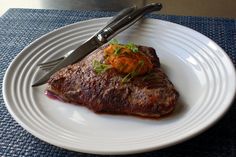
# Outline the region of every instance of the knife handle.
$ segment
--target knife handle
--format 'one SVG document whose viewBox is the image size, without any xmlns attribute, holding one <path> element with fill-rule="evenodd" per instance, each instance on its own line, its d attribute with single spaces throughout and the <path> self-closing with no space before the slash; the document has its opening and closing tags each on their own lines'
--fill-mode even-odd
<svg viewBox="0 0 236 157">
<path fill-rule="evenodd" d="M 100 42 L 104 44 L 105 43 L 111 39 L 116 35 L 122 31 L 126 29 L 132 25 L 145 15 L 149 13 L 154 11 L 158 11 L 161 10 L 162 6 L 162 4 L 158 3 L 153 3 L 148 5 L 147 5 L 132 12 L 127 16 L 124 17 L 118 21 L 112 24 L 104 29 L 99 33 L 98 33 L 97 37 Z"/>
<path fill-rule="evenodd" d="M 119 12 L 108 21 L 106 26 L 104 28 L 108 27 L 112 24 L 120 20 L 135 10 L 136 10 L 136 6 L 130 6 L 132 7 L 125 8 Z"/>
<path fill-rule="evenodd" d="M 112 25 L 126 16 L 127 16 L 132 12 L 136 10 L 136 6 L 130 6 L 132 7 L 125 8 L 119 12 L 108 21 L 105 26 L 98 30 L 90 39 L 94 37 L 94 36 L 96 37 L 100 34 L 104 34 L 104 30 L 108 28 Z M 102 45 L 105 43 L 98 41 L 100 40 L 96 41 L 98 42 L 98 44 Z"/>
</svg>

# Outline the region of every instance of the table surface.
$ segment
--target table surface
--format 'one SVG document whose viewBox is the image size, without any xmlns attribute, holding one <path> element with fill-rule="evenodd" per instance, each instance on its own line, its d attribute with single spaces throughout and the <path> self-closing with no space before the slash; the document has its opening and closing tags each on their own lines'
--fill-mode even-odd
<svg viewBox="0 0 236 157">
<path fill-rule="evenodd" d="M 139 7 L 151 3 L 155 2 L 162 3 L 164 7 L 161 11 L 162 14 L 174 15 L 195 16 L 221 17 L 232 18 L 236 18 L 236 10 L 235 12 L 236 4 L 236 0 L 196 0 L 177 0 L 179 1 L 173 0 L 122 0 L 122 2 L 115 0 L 0 0 L 0 15 L 2 15 L 7 9 L 12 8 L 20 8 L 43 9 L 47 9 L 70 10 L 98 10 L 117 11 L 123 8 L 128 6 L 135 5 Z"/>
<path fill-rule="evenodd" d="M 102 11 L 81 11 L 45 10 L 23 9 L 9 9 L 4 15 L 0 17 L 0 60 L 1 64 L 0 69 L 0 149 L 0 156 L 83 156 L 99 156 L 70 151 L 46 143 L 35 137 L 22 128 L 11 116 L 6 109 L 2 94 L 2 84 L 3 77 L 8 66 L 17 54 L 26 46 L 42 35 L 62 26 L 88 19 L 110 16 L 115 15 L 115 12 Z M 231 107 L 224 117 L 212 127 L 200 135 L 180 144 L 160 150 L 133 155 L 131 156 L 151 156 L 168 157 L 172 156 L 179 157 L 186 157 L 190 156 L 197 157 L 236 157 L 236 115 L 236 102 L 234 101 Z M 150 18 L 162 19 L 184 25 L 200 32 L 212 39 L 224 49 L 231 59 L 235 67 L 236 63 L 236 19 L 218 18 L 179 16 L 149 15 Z"/>
</svg>

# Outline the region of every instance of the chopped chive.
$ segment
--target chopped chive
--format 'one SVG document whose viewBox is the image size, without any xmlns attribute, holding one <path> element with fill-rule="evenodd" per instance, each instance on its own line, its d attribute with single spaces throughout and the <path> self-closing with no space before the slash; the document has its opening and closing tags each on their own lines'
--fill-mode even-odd
<svg viewBox="0 0 236 157">
<path fill-rule="evenodd" d="M 122 79 L 121 83 L 122 82 L 123 83 L 127 83 L 128 82 L 133 78 L 139 74 L 135 71 L 133 71 L 129 73 Z"/>
<path fill-rule="evenodd" d="M 114 52 L 115 55 L 119 55 L 121 52 L 121 48 L 119 47 L 117 47 Z"/>
<path fill-rule="evenodd" d="M 111 65 L 104 64 L 96 60 L 93 60 L 92 66 L 93 66 L 94 71 L 98 74 L 104 73 L 105 71 L 111 68 Z"/>
<path fill-rule="evenodd" d="M 109 44 L 114 45 L 118 45 L 119 43 L 120 42 L 116 39 L 112 39 L 109 43 Z"/>
<path fill-rule="evenodd" d="M 140 72 L 140 71 L 144 65 L 144 60 L 139 60 L 138 64 L 136 68 L 136 71 L 137 73 Z"/>
<path fill-rule="evenodd" d="M 136 69 L 136 70 L 133 71 L 129 73 L 123 78 L 121 82 L 123 83 L 127 83 L 128 82 L 133 78 L 138 75 L 140 70 L 143 66 L 144 64 L 144 60 L 140 60 L 138 63 L 138 65 Z"/>
<path fill-rule="evenodd" d="M 135 53 L 139 51 L 137 46 L 133 43 L 132 42 L 128 42 L 125 46 L 133 52 Z"/>
<path fill-rule="evenodd" d="M 124 83 L 129 82 L 131 80 L 130 75 L 131 77 L 131 73 L 129 73 L 124 77 L 122 78 L 121 82 Z"/>
<path fill-rule="evenodd" d="M 142 81 L 143 80 L 144 81 L 153 79 L 154 77 L 155 79 L 155 75 L 156 76 L 154 72 L 151 72 L 147 74 L 143 77 Z"/>
<path fill-rule="evenodd" d="M 138 63 L 139 66 L 142 67 L 143 67 L 144 63 L 144 60 L 140 60 Z"/>
</svg>

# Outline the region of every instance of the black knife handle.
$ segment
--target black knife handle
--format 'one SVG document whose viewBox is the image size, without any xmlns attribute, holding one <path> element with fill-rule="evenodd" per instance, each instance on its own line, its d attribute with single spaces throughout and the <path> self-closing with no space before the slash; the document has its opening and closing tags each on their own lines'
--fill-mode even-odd
<svg viewBox="0 0 236 157">
<path fill-rule="evenodd" d="M 136 6 L 130 6 L 132 7 L 125 8 L 119 12 L 108 21 L 106 26 L 104 27 L 108 27 L 112 24 L 120 20 L 135 10 L 136 10 Z"/>
<path fill-rule="evenodd" d="M 162 6 L 162 4 L 158 3 L 154 3 L 147 5 L 141 8 L 137 9 L 129 14 L 129 15 L 124 17 L 118 21 L 107 27 L 97 35 L 98 40 L 102 43 L 105 43 L 111 39 L 116 35 L 122 31 L 126 29 L 132 25 L 145 15 L 149 13 L 154 11 L 158 11 L 161 10 Z"/>
<path fill-rule="evenodd" d="M 132 7 L 125 8 L 119 12 L 108 21 L 105 26 L 98 30 L 98 32 L 96 32 L 94 36 L 91 37 L 92 39 L 95 36 L 98 36 L 100 34 L 104 34 L 104 29 L 105 31 L 107 27 L 108 28 L 115 23 L 122 19 L 126 16 L 127 16 L 132 12 L 136 10 L 136 6 L 130 6 Z M 100 42 L 98 39 L 97 44 L 102 45 L 104 44 L 104 42 Z"/>
</svg>

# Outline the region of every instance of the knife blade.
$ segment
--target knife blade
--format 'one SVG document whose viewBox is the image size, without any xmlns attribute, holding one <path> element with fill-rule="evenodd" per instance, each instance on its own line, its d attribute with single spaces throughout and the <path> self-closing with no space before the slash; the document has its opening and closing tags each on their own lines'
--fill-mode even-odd
<svg viewBox="0 0 236 157">
<path fill-rule="evenodd" d="M 53 73 L 54 75 L 54 73 L 62 68 L 67 66 L 76 62 L 80 59 L 85 57 L 88 54 L 102 45 L 103 45 L 102 43 L 98 41 L 96 37 L 93 37 L 91 38 L 85 42 L 79 47 L 75 50 L 67 57 L 57 65 L 54 68 L 44 75 L 31 86 L 33 87 L 38 86 L 43 84 L 48 81 L 48 80 Z"/>
</svg>

